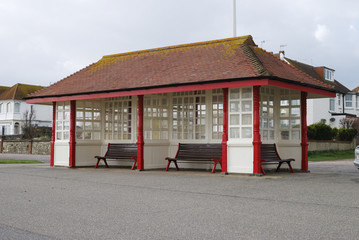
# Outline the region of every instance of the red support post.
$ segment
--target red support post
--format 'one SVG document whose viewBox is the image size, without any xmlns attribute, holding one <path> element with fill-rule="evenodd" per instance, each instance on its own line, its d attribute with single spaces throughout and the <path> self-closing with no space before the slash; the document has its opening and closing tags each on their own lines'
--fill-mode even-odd
<svg viewBox="0 0 359 240">
<path fill-rule="evenodd" d="M 144 170 L 144 146 L 143 127 L 143 95 L 139 95 L 138 98 L 138 127 L 137 146 L 137 170 L 142 171 Z"/>
<path fill-rule="evenodd" d="M 307 92 L 301 92 L 301 137 L 302 157 L 302 163 L 301 165 L 302 171 L 307 172 L 308 172 L 308 147 L 307 128 Z"/>
<path fill-rule="evenodd" d="M 222 145 L 222 157 L 221 161 L 222 173 L 227 174 L 227 151 L 228 131 L 228 88 L 223 88 L 223 126 Z"/>
<path fill-rule="evenodd" d="M 76 155 L 76 138 L 75 134 L 76 122 L 76 101 L 72 100 L 74 101 L 70 101 L 70 131 L 69 150 L 69 167 L 75 167 L 76 165 L 76 158 L 75 153 Z"/>
<path fill-rule="evenodd" d="M 50 166 L 53 167 L 54 165 L 54 157 L 55 143 L 56 135 L 55 137 L 56 131 L 56 102 L 53 102 L 53 110 L 52 129 L 51 146 L 51 153 Z"/>
<path fill-rule="evenodd" d="M 260 128 L 260 86 L 254 86 L 253 89 L 253 175 L 261 176 L 262 175 L 261 168 L 261 157 L 260 159 L 261 152 L 260 152 L 262 141 L 261 143 Z"/>
</svg>

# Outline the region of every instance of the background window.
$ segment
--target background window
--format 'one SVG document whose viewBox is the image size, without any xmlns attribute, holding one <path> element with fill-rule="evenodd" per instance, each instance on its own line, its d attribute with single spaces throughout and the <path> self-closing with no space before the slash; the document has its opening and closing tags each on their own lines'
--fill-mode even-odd
<svg viewBox="0 0 359 240">
<path fill-rule="evenodd" d="M 260 124 L 261 138 L 264 140 L 273 140 L 275 136 L 274 123 L 274 90 L 273 88 L 265 87 L 261 87 L 261 103 L 260 101 L 261 107 L 260 106 L 261 115 Z"/>
<path fill-rule="evenodd" d="M 344 99 L 345 97 L 345 107 L 351 108 L 352 106 L 353 108 L 352 99 L 352 95 L 345 95 Z"/>
</svg>

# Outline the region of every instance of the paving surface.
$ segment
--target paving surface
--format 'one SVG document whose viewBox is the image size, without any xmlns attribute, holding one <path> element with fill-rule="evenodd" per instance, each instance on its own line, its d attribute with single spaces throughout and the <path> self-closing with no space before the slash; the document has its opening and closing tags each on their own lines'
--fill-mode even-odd
<svg viewBox="0 0 359 240">
<path fill-rule="evenodd" d="M 309 163 L 311 173 L 306 173 L 270 172 L 264 177 L 253 177 L 245 175 L 225 175 L 194 171 L 182 171 L 178 172 L 150 171 L 139 172 L 121 168 L 100 169 L 86 168 L 71 169 L 55 167 L 51 168 L 48 164 L 26 165 L 0 165 L 0 239 L 165 239 L 346 239 L 359 239 L 359 170 L 354 168 L 352 160 L 334 162 Z"/>
</svg>

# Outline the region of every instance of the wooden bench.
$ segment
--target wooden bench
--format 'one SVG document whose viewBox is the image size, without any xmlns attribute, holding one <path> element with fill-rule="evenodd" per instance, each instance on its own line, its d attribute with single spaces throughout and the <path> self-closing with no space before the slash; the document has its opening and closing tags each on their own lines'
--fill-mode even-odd
<svg viewBox="0 0 359 240">
<path fill-rule="evenodd" d="M 167 172 L 172 161 L 174 163 L 178 172 L 179 168 L 176 162 L 189 162 L 204 163 L 213 162 L 214 164 L 211 173 L 214 173 L 218 162 L 222 166 L 222 144 L 184 144 L 180 143 L 175 157 L 174 158 L 166 157 L 166 159 L 168 162 L 166 169 Z"/>
<path fill-rule="evenodd" d="M 289 167 L 291 172 L 294 173 L 294 172 L 291 165 L 291 161 L 295 161 L 296 160 L 292 158 L 288 159 L 281 159 L 278 153 L 276 146 L 276 144 L 262 144 L 261 147 L 261 163 L 264 164 L 278 164 L 278 166 L 276 170 L 278 172 L 280 168 L 283 163 L 287 163 Z M 265 173 L 261 165 L 261 170 L 263 174 L 264 176 L 265 174 Z"/>
<path fill-rule="evenodd" d="M 122 160 L 133 160 L 134 162 L 131 169 L 134 170 L 136 166 L 137 162 L 137 145 L 133 143 L 134 144 L 121 144 L 109 143 L 108 146 L 106 154 L 102 157 L 103 156 L 95 156 L 96 159 L 97 157 L 97 162 L 95 168 L 97 168 L 100 161 L 103 160 L 107 168 L 109 167 L 107 163 L 107 159 Z"/>
</svg>

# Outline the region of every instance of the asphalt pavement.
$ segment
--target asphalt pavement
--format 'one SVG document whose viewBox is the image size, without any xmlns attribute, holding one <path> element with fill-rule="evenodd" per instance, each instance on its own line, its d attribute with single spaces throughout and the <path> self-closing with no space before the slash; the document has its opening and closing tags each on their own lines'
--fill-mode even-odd
<svg viewBox="0 0 359 240">
<path fill-rule="evenodd" d="M 309 163 L 311 173 L 291 173 L 284 171 L 277 173 L 270 171 L 264 178 L 238 174 L 223 175 L 210 173 L 203 171 L 146 171 L 140 172 L 122 168 L 75 168 L 49 167 L 47 163 L 31 165 L 0 165 L 0 239 L 170 239 L 346 239 L 358 239 L 359 233 L 358 223 L 359 207 L 359 170 L 354 168 L 352 160 L 332 162 Z"/>
</svg>

